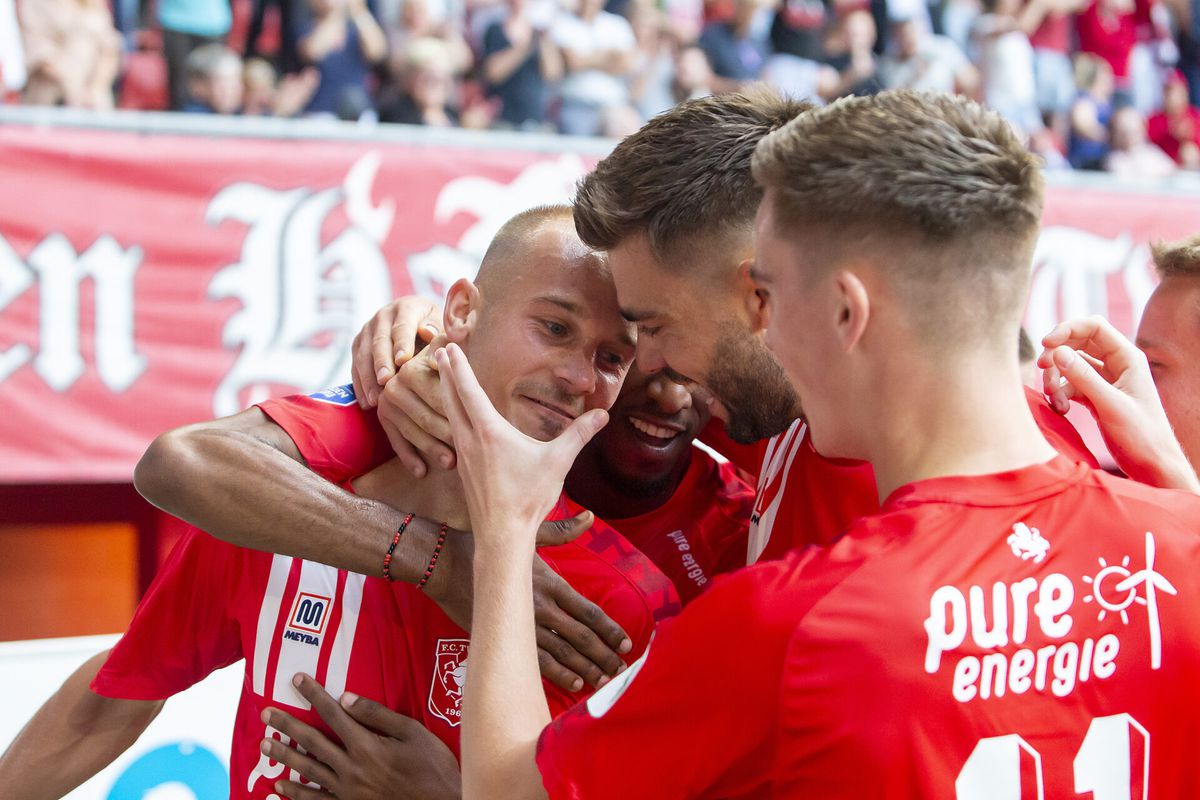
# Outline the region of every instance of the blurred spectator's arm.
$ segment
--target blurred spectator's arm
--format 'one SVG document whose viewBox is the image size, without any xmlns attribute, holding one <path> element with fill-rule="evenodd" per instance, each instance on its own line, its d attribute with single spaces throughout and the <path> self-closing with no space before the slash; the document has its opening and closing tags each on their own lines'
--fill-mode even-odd
<svg viewBox="0 0 1200 800">
<path fill-rule="evenodd" d="M 360 50 L 364 58 L 371 64 L 377 64 L 383 61 L 387 56 L 388 48 L 386 35 L 367 6 L 365 0 L 348 0 L 348 11 L 349 17 L 358 34 Z"/>
<path fill-rule="evenodd" d="M 964 57 L 954 75 L 955 93 L 978 100 L 982 99 L 982 77 L 979 69 Z"/>
<path fill-rule="evenodd" d="M 297 51 L 303 61 L 312 64 L 317 64 L 324 60 L 327 55 L 343 47 L 346 41 L 346 19 L 342 10 L 337 9 L 317 20 L 307 33 L 298 38 Z"/>
<path fill-rule="evenodd" d="M 1032 36 L 1049 14 L 1053 11 L 1052 0 L 1029 0 L 1022 8 L 1017 17 L 1017 27 L 1028 36 Z"/>
<path fill-rule="evenodd" d="M 162 708 L 163 701 L 145 701 L 108 698 L 94 693 L 88 688 L 109 655 L 107 650 L 86 661 L 35 714 L 0 758 L 0 785 L 7 800 L 52 800 L 63 796 L 103 769 L 134 743 Z"/>
<path fill-rule="evenodd" d="M 1102 142 L 1108 141 L 1108 132 L 1106 127 L 1099 121 L 1096 108 L 1092 103 L 1077 101 L 1071 109 L 1071 126 L 1075 134 L 1091 141 Z"/>
<path fill-rule="evenodd" d="M 856 54 L 847 68 L 840 73 L 833 70 L 823 73 L 818 80 L 817 93 L 827 102 L 849 93 L 863 81 L 875 74 L 875 64 L 873 56 L 869 52 L 861 54 Z"/>
<path fill-rule="evenodd" d="M 320 72 L 315 68 L 310 66 L 297 73 L 283 76 L 279 82 L 272 110 L 273 114 L 278 117 L 292 117 L 300 113 L 307 105 L 319 86 L 320 80 Z"/>
<path fill-rule="evenodd" d="M 521 19 L 515 20 L 512 29 L 506 33 L 499 22 L 489 27 L 484 36 L 484 49 L 486 53 L 482 66 L 484 80 L 490 85 L 498 85 L 503 83 L 521 66 L 535 46 L 541 48 L 542 42 L 527 21 Z M 551 49 L 557 52 L 557 48 L 553 47 Z"/>
<path fill-rule="evenodd" d="M 554 43 L 548 31 L 542 31 L 535 36 L 539 53 L 539 67 L 543 80 L 548 83 L 554 83 L 561 80 L 565 73 L 565 66 L 562 52 Z"/>
</svg>

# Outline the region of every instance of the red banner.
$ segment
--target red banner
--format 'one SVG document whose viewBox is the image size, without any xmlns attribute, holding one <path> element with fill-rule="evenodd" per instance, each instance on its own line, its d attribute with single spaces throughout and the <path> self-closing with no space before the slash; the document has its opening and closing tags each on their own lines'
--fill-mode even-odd
<svg viewBox="0 0 1200 800">
<path fill-rule="evenodd" d="M 218 138 L 8 125 L 0 127 L 0 386 L 0 482 L 124 481 L 154 435 L 181 424 L 235 412 L 268 394 L 319 389 L 349 381 L 349 342 L 364 320 L 387 299 L 410 291 L 438 298 L 457 277 L 472 276 L 493 233 L 513 213 L 536 204 L 569 200 L 576 180 L 595 159 L 569 152 L 551 153 L 411 144 Z M 1051 192 L 1028 317 L 1035 336 L 1065 316 L 1106 312 L 1127 331 L 1153 285 L 1146 242 L 1189 234 L 1200 217 L 1200 198 L 1056 187 Z"/>
</svg>

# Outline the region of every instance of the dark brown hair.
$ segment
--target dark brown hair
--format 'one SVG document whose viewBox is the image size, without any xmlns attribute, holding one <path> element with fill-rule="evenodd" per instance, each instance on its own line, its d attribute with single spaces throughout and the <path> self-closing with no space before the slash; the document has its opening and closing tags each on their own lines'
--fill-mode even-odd
<svg viewBox="0 0 1200 800">
<path fill-rule="evenodd" d="M 646 233 L 652 253 L 661 260 L 676 261 L 691 254 L 698 241 L 735 232 L 749 236 L 762 193 L 749 170 L 755 147 L 761 139 L 812 106 L 792 100 L 760 85 L 739 92 L 687 101 L 658 116 L 624 140 L 581 181 L 575 202 L 574 223 L 583 242 L 597 249 L 609 250 L 633 234 Z"/>
</svg>

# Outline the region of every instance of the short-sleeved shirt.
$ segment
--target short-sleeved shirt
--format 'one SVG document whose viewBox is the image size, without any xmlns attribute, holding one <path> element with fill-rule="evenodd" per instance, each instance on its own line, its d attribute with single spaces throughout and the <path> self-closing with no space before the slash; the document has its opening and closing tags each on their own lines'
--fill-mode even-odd
<svg viewBox="0 0 1200 800">
<path fill-rule="evenodd" d="M 732 463 L 720 463 L 699 448 L 693 448 L 691 464 L 673 494 L 661 507 L 636 517 L 604 520 L 646 556 L 672 581 L 681 600 L 688 602 L 707 586 L 712 577 L 744 566 L 753 490 Z M 296 416 L 284 426 L 290 434 L 295 426 L 303 426 L 297 433 L 311 441 L 312 456 L 306 453 L 311 467 L 339 483 L 364 473 L 393 457 L 393 450 L 374 412 L 361 412 L 353 402 L 353 387 L 345 386 L 327 391 L 331 402 L 305 401 L 303 417 Z M 276 417 L 269 403 L 261 406 L 271 417 Z M 583 509 L 573 501 L 568 501 L 575 514 Z"/>
<path fill-rule="evenodd" d="M 754 501 L 754 490 L 731 462 L 720 463 L 705 451 L 694 447 L 688 468 L 681 482 L 667 502 L 658 508 L 636 517 L 604 519 L 653 562 L 672 580 L 682 602 L 686 605 L 708 587 L 715 576 L 744 567 L 750 516 Z"/>
<path fill-rule="evenodd" d="M 1066 798 L 1093 791 L 1095 797 L 1200 797 L 1200 716 L 1193 713 L 1200 690 L 1200 497 L 1149 487 L 1058 457 L 1048 463 L 988 476 L 938 478 L 901 487 L 886 500 L 879 515 L 860 520 L 830 547 L 808 547 L 721 579 L 678 617 L 661 625 L 644 659 L 619 679 L 551 723 L 539 738 L 538 761 L 550 798 L 854 798 Z"/>
<path fill-rule="evenodd" d="M 879 512 L 879 503 L 873 470 L 867 462 L 822 457 L 814 448 L 805 421 L 797 420 L 784 433 L 752 445 L 738 445 L 728 440 L 719 427 L 711 425 L 703 432 L 703 438 L 745 471 L 758 477 L 757 497 L 751 519 L 747 563 L 780 558 L 794 548 L 810 544 L 829 545 L 860 517 Z M 1026 388 L 1027 401 L 1041 431 L 1052 446 L 1071 460 L 1098 467 L 1098 463 L 1070 422 L 1054 411 L 1040 394 Z"/>
<path fill-rule="evenodd" d="M 768 54 L 766 42 L 753 36 L 738 37 L 731 23 L 725 22 L 714 22 L 706 26 L 701 34 L 698 44 L 708 58 L 716 75 L 734 80 L 749 81 L 757 79 L 762 72 Z"/>
<path fill-rule="evenodd" d="M 602 10 L 590 22 L 570 13 L 561 14 L 550 30 L 553 42 L 561 48 L 587 54 L 603 51 L 633 51 L 636 43 L 632 28 L 624 18 Z M 628 103 L 628 91 L 624 78 L 596 69 L 569 72 L 559 85 L 563 98 L 604 107 Z"/>
<path fill-rule="evenodd" d="M 1109 17 L 1101 14 L 1099 0 L 1097 0 L 1076 16 L 1076 28 L 1080 51 L 1100 58 L 1108 63 L 1119 86 L 1125 82 L 1129 74 L 1129 63 L 1132 50 L 1137 41 L 1136 18 L 1134 12 L 1124 13 Z"/>
<path fill-rule="evenodd" d="M 259 721 L 265 707 L 276 706 L 329 734 L 329 729 L 290 684 L 295 672 L 309 673 L 336 698 L 347 689 L 420 721 L 457 754 L 463 685 L 469 658 L 469 636 L 413 585 L 350 573 L 310 561 L 234 547 L 193 528 L 178 544 L 136 612 L 135 617 L 93 682 L 92 689 L 103 696 L 137 699 L 164 699 L 194 684 L 214 670 L 245 658 L 245 675 L 231 748 L 231 798 L 272 798 L 274 781 L 284 777 L 285 768 L 261 755 L 258 743 L 265 737 L 285 738 Z M 543 559 L 626 630 L 637 652 L 645 648 L 657 620 L 678 612 L 678 598 L 671 583 L 639 552 L 609 527 L 600 522 L 571 543 L 540 550 Z M 339 483 L 357 475 L 321 444 L 320 433 L 342 419 L 347 430 L 330 438 L 355 439 L 354 431 L 369 431 L 350 391 L 334 390 L 312 398 L 288 398 L 261 403 L 263 410 L 289 433 L 313 470 Z M 552 713 L 558 713 L 588 693 L 567 693 L 550 684 L 544 684 Z M 579 510 L 563 497 L 550 518 L 567 518 Z M 359 436 L 364 451 L 383 446 Z"/>
</svg>

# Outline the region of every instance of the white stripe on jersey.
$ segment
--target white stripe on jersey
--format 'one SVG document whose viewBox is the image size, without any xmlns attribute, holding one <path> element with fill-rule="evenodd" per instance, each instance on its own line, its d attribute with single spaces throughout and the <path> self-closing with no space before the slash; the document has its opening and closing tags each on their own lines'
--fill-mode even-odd
<svg viewBox="0 0 1200 800">
<path fill-rule="evenodd" d="M 361 606 L 365 576 L 348 572 L 342 595 L 341 621 L 334 640 L 325 678 L 325 689 L 334 699 L 339 698 L 345 690 L 348 672 L 348 668 Z"/>
<path fill-rule="evenodd" d="M 260 696 L 265 696 L 266 675 L 271 652 L 271 645 L 293 559 L 276 553 L 273 557 L 269 576 L 259 614 L 253 656 L 253 691 Z"/>
<path fill-rule="evenodd" d="M 801 419 L 795 421 L 785 432 L 772 437 L 765 454 L 758 482 L 757 491 L 759 498 L 776 480 L 779 475 L 778 488 L 769 504 L 752 518 L 748 540 L 747 565 L 754 564 L 766 548 L 784 496 L 791 466 L 806 435 L 805 422 Z M 790 438 L 789 446 L 785 448 L 781 444 Z"/>
<path fill-rule="evenodd" d="M 271 700 L 306 710 L 311 707 L 310 703 L 300 695 L 291 682 L 296 673 L 303 672 L 315 678 L 321 647 L 306 642 L 283 638 L 280 643 L 279 654 Z M 299 585 L 295 594 L 296 599 L 304 592 L 326 598 L 332 598 L 336 595 L 338 570 L 332 567 L 308 561 L 302 561 Z M 320 637 L 322 641 L 330 633 L 326 629 Z M 324 614 L 329 615 L 333 609 L 324 609 Z M 284 613 L 291 615 L 290 606 Z"/>
</svg>

